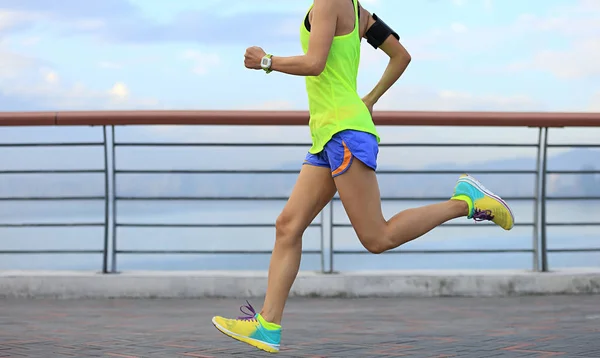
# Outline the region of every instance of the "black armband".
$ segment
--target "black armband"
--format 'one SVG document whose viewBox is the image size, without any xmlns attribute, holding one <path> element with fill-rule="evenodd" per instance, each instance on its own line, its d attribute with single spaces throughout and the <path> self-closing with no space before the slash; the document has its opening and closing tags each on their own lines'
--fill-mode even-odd
<svg viewBox="0 0 600 358">
<path fill-rule="evenodd" d="M 368 43 L 376 49 L 386 40 L 390 35 L 394 36 L 399 41 L 399 35 L 395 32 L 384 22 L 374 13 L 373 16 L 375 22 L 368 30 L 365 35 L 367 39 Z"/>
</svg>

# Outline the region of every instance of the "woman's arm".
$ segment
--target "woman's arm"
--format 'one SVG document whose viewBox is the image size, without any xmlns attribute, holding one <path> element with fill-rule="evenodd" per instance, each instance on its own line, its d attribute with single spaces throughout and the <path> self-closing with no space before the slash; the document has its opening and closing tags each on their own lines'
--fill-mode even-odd
<svg viewBox="0 0 600 358">
<path fill-rule="evenodd" d="M 288 74 L 302 76 L 317 76 L 324 70 L 336 29 L 338 13 L 339 3 L 346 0 L 314 0 L 313 14 L 311 22 L 311 30 L 309 46 L 306 55 L 286 57 L 272 56 L 271 70 Z M 260 63 L 262 59 L 266 54 L 260 47 L 251 47 L 246 52 L 246 67 L 256 69 L 261 69 Z"/>
<path fill-rule="evenodd" d="M 389 62 L 380 80 L 372 90 L 362 99 L 372 113 L 373 106 L 391 87 L 400 77 L 405 71 L 411 61 L 411 57 L 407 50 L 404 47 L 394 36 L 391 35 L 378 47 L 390 57 Z M 362 8 L 361 9 L 361 17 L 364 13 L 368 19 L 367 25 L 363 37 L 366 37 L 366 31 L 376 22 L 369 12 Z"/>
</svg>

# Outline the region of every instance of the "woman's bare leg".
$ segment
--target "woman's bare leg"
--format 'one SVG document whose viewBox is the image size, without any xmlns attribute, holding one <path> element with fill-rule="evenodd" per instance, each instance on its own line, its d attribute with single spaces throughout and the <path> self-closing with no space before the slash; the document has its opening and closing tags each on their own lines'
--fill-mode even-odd
<svg viewBox="0 0 600 358">
<path fill-rule="evenodd" d="M 469 208 L 467 202 L 459 200 L 451 200 L 441 203 L 402 211 L 386 221 L 382 212 L 379 187 L 375 172 L 359 160 L 354 160 L 346 173 L 335 178 L 335 184 L 347 214 L 363 246 L 372 253 L 381 253 L 413 240 L 425 234 L 440 225 L 452 219 L 469 215 Z"/>
<path fill-rule="evenodd" d="M 335 194 L 336 190 L 329 168 L 307 165 L 303 166 L 288 202 L 276 221 L 276 238 L 268 274 L 268 285 L 265 299 L 261 314 L 266 321 L 278 324 L 281 323 L 284 307 L 292 285 L 297 275 L 300 266 L 302 246 L 302 236 L 305 230 Z"/>
</svg>

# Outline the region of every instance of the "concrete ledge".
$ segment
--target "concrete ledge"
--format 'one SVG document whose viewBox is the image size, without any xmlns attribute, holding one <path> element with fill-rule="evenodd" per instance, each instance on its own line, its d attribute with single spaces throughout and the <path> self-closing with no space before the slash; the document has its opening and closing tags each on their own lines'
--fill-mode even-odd
<svg viewBox="0 0 600 358">
<path fill-rule="evenodd" d="M 425 297 L 448 296 L 499 296 L 577 294 L 600 294 L 600 268 L 565 270 L 548 273 L 538 273 L 523 271 L 385 271 L 347 272 L 337 274 L 326 274 L 307 272 L 301 272 L 291 290 L 291 296 L 300 297 Z M 66 299 L 89 298 L 191 298 L 214 297 L 243 298 L 263 296 L 266 289 L 267 273 L 239 271 L 231 272 L 212 271 L 200 272 L 129 272 L 105 275 L 91 272 L 51 271 L 46 272 L 28 271 L 0 271 L 0 298 L 47 298 Z"/>
</svg>

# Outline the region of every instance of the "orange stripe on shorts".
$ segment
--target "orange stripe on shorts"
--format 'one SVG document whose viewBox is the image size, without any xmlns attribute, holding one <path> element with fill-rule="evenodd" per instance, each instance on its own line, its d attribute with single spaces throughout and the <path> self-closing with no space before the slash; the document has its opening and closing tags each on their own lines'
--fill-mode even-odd
<svg viewBox="0 0 600 358">
<path fill-rule="evenodd" d="M 336 170 L 332 172 L 333 177 L 334 176 L 346 170 L 349 166 L 351 162 L 352 156 L 352 154 L 346 145 L 343 141 L 342 142 L 344 149 L 344 158 L 342 163 Z"/>
</svg>

